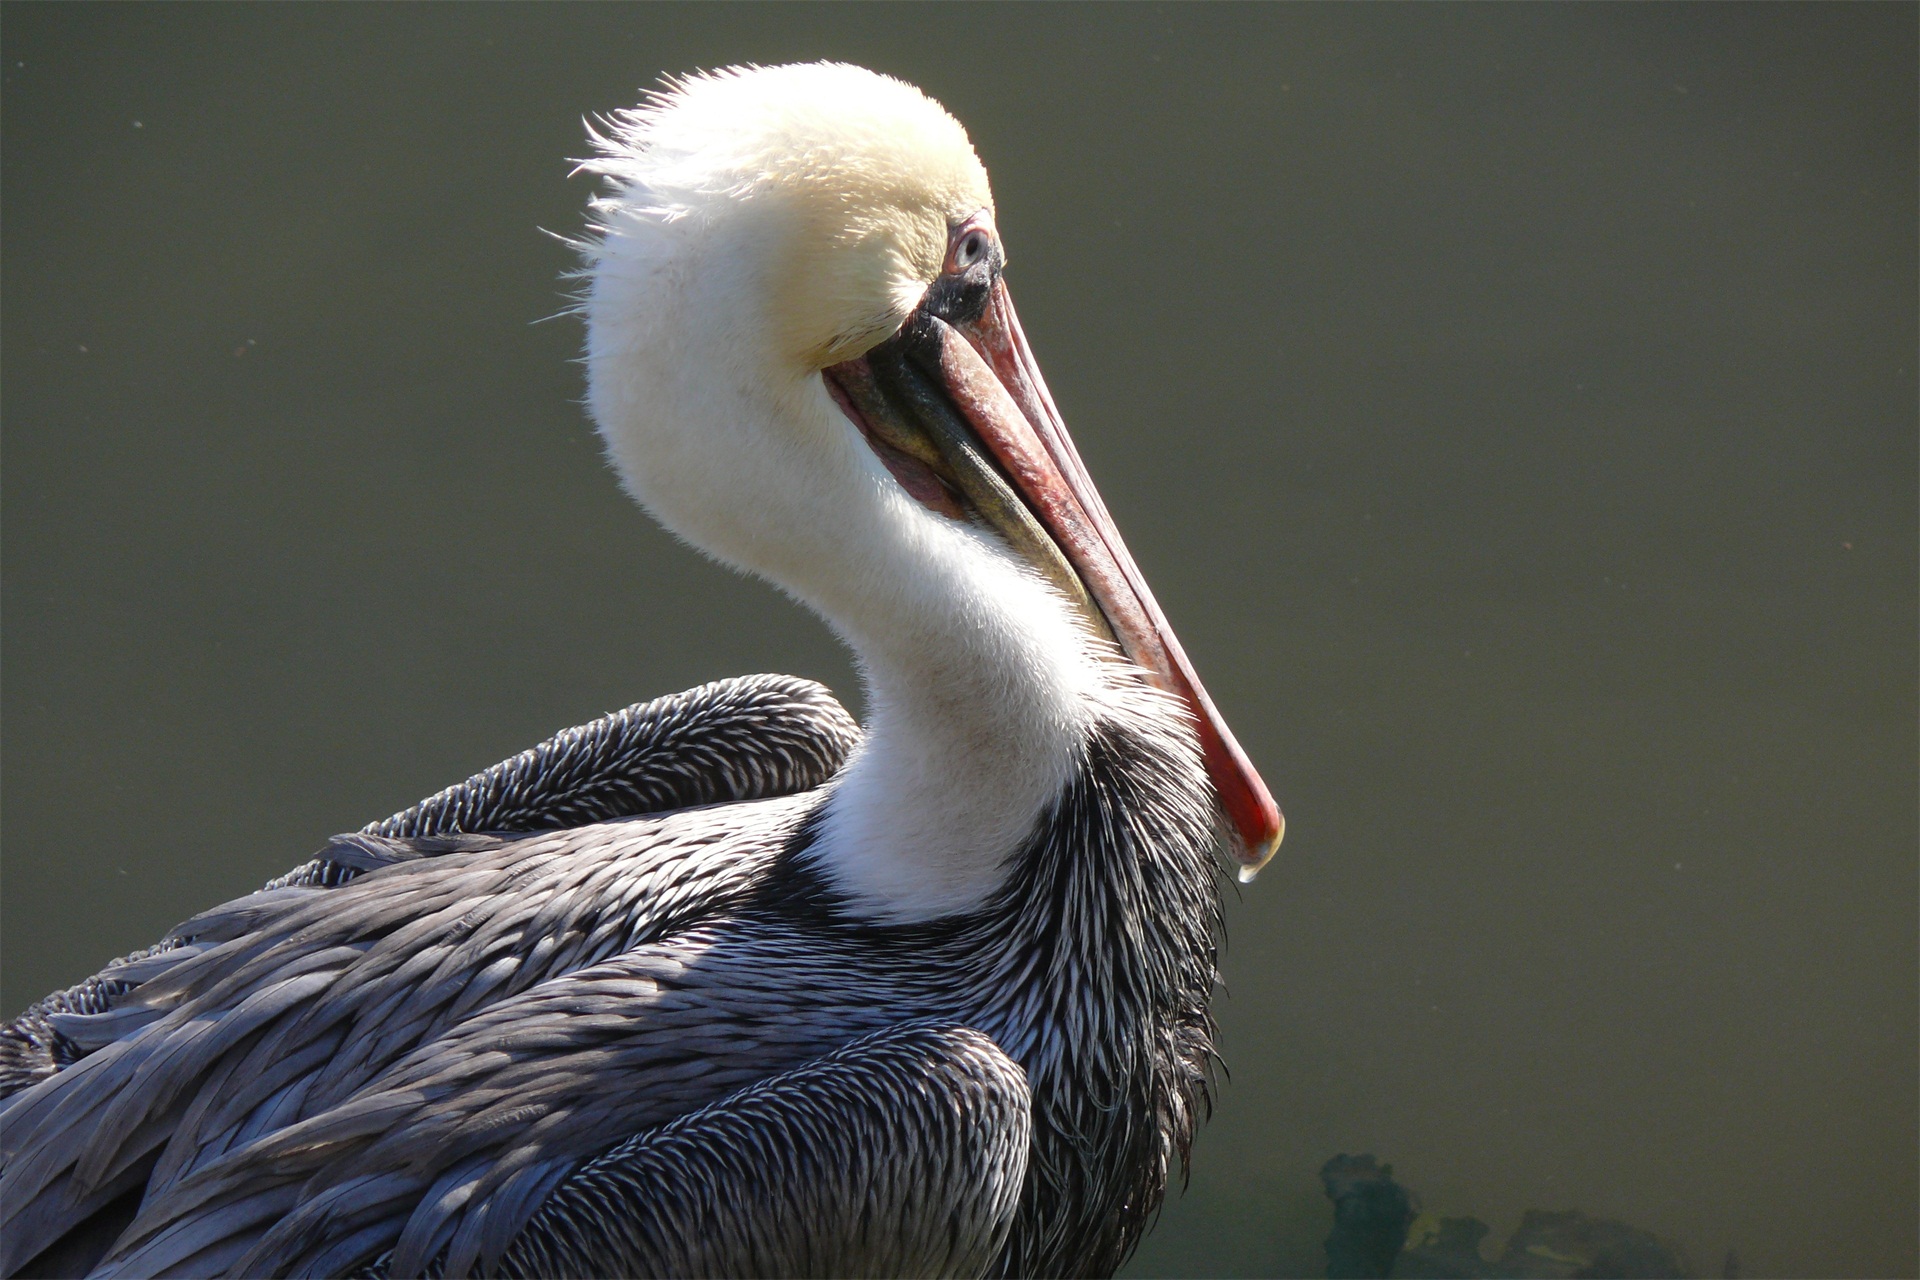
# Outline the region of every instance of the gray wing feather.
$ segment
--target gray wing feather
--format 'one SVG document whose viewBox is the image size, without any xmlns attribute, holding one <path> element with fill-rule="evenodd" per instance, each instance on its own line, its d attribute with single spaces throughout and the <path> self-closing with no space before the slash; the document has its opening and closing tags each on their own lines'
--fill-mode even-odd
<svg viewBox="0 0 1920 1280">
<path fill-rule="evenodd" d="M 788 675 L 760 675 L 724 680 L 634 706 L 561 733 L 362 831 L 375 837 L 416 837 L 466 833 L 526 832 L 584 825 L 622 817 L 787 794 L 817 787 L 835 773 L 861 739 L 858 725 L 824 686 Z M 327 853 L 268 886 L 290 883 L 328 884 L 355 868 Z"/>
<path fill-rule="evenodd" d="M 978 1275 L 997 1256 L 1017 1209 L 1030 1140 L 1030 1097 L 1025 1073 L 990 1038 L 964 1027 L 923 1021 L 884 1029 L 649 1129 L 584 1163 L 544 1158 L 522 1138 L 506 1152 L 480 1151 L 451 1166 L 424 1191 L 389 1159 L 373 1158 L 392 1136 L 381 1127 L 399 1122 L 410 1146 L 421 1136 L 402 1119 L 406 1104 L 373 1099 L 328 1119 L 335 1138 L 354 1132 L 369 1145 L 357 1152 L 330 1149 L 327 1159 L 366 1171 L 337 1177 L 319 1193 L 295 1185 L 309 1164 L 297 1155 L 320 1131 L 286 1135 L 277 1154 L 262 1153 L 174 1194 L 202 1212 L 177 1213 L 159 1230 L 137 1224 L 101 1275 L 335 1275 L 392 1245 L 362 1276 L 494 1274 L 509 1277 Z M 523 1081 L 492 1104 L 498 1117 L 539 1108 L 544 1091 Z M 420 1204 L 396 1239 L 390 1222 L 394 1201 Z"/>
<path fill-rule="evenodd" d="M 895 1014 L 840 1007 L 828 1018 L 803 1005 L 778 975 L 794 941 L 757 932 L 726 940 L 695 931 L 548 982 L 488 1009 L 419 1048 L 340 1104 L 239 1147 L 162 1187 L 156 1174 L 140 1213 L 99 1274 L 123 1276 L 204 1275 L 214 1258 L 233 1259 L 236 1240 L 249 1245 L 230 1267 L 237 1275 L 338 1274 L 354 1248 L 373 1253 L 397 1243 L 403 1271 L 417 1270 L 452 1241 L 502 1249 L 556 1180 L 617 1136 L 649 1131 L 779 1070 L 819 1057 Z"/>
<path fill-rule="evenodd" d="M 454 1237 L 443 1274 L 466 1275 L 477 1261 L 486 1273 L 510 1277 L 677 1276 L 956 1276 L 981 1274 L 998 1254 L 1017 1206 L 1031 1136 L 1026 1074 L 989 1038 L 966 1028 L 922 1024 L 883 1031 L 638 1137 L 579 1168 L 547 1198 L 526 1228 L 507 1243 Z"/>
<path fill-rule="evenodd" d="M 56 1024 L 60 1015 L 72 1013 L 90 1014 L 108 1011 L 116 999 L 138 983 L 115 973 L 122 966 L 156 956 L 175 948 L 178 942 L 162 942 L 109 964 L 101 972 L 72 987 L 51 994 L 36 1002 L 0 1031 L 0 1100 L 11 1096 L 76 1061 L 87 1050 L 64 1036 Z"/>
<path fill-rule="evenodd" d="M 198 1170 L 323 1114 L 350 1130 L 366 1112 L 368 1087 L 418 1048 L 477 1021 L 491 1037 L 463 1059 L 440 1057 L 442 1066 L 483 1069 L 555 1045 L 598 1025 L 558 991 L 544 1021 L 488 1023 L 489 1009 L 532 996 L 547 982 L 657 939 L 747 894 L 818 799 L 809 794 L 539 835 L 470 852 L 399 862 L 330 889 L 292 888 L 257 894 L 205 914 L 182 928 L 196 939 L 103 1014 L 73 1016 L 72 1035 L 103 1046 L 8 1102 L 0 1120 L 0 1273 L 10 1273 L 80 1219 L 104 1182 L 140 1160 L 158 1160 L 145 1190 L 150 1205 Z M 421 1118 L 427 1133 L 462 1110 L 456 1098 Z M 94 1018 L 112 1027 L 97 1035 L 84 1025 Z M 614 983 L 594 998 L 619 994 Z"/>
<path fill-rule="evenodd" d="M 561 733 L 350 837 L 339 838 L 320 856 L 267 884 L 266 890 L 336 887 L 371 869 L 411 859 L 484 847 L 488 843 L 462 834 L 548 830 L 709 804 L 789 794 L 817 787 L 835 773 L 859 741 L 860 728 L 822 685 L 790 676 L 759 675 L 721 681 L 634 706 Z M 40 1000 L 0 1031 L 0 1102 L 74 1063 L 109 1036 L 110 1023 L 94 1024 L 92 1041 L 75 1041 L 63 1016 L 104 1014 L 162 967 L 192 927 L 208 927 L 204 916 L 155 946 L 122 959 L 86 981 Z M 154 969 L 137 971 L 128 966 L 141 961 L 160 961 Z"/>
</svg>

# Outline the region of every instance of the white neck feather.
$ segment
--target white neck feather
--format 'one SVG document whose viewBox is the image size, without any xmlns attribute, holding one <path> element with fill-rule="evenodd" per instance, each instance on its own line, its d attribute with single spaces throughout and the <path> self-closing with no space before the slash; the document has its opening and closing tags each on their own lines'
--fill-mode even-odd
<svg viewBox="0 0 1920 1280">
<path fill-rule="evenodd" d="M 1001 883 L 1009 860 L 1065 785 L 1108 679 L 1103 650 L 1067 604 L 998 542 L 977 529 L 931 513 L 903 492 L 831 399 L 817 370 L 781 359 L 751 321 L 754 272 L 736 256 L 713 255 L 695 218 L 639 221 L 601 245 L 586 303 L 591 408 L 626 486 L 670 531 L 722 561 L 768 579 L 825 618 L 856 652 L 867 681 L 870 711 L 867 742 L 840 778 L 825 810 L 818 855 L 828 876 L 865 911 L 887 920 L 928 919 L 977 906 Z"/>
<path fill-rule="evenodd" d="M 1010 859 L 1068 782 L 1104 684 L 1094 643 L 1050 588 L 974 530 L 949 524 L 944 538 L 917 540 L 934 554 L 916 562 L 896 554 L 887 568 L 913 584 L 901 612 L 863 617 L 828 615 L 859 655 L 869 687 L 868 739 L 841 779 L 825 811 L 820 846 L 824 867 L 841 888 L 889 919 L 922 919 L 978 907 L 1002 881 Z M 948 523 L 915 509 L 914 520 Z"/>
</svg>

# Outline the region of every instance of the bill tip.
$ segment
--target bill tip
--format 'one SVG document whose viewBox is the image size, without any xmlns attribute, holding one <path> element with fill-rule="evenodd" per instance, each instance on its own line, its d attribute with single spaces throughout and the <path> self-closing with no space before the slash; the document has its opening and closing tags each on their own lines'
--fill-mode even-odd
<svg viewBox="0 0 1920 1280">
<path fill-rule="evenodd" d="M 1285 819 L 1275 810 L 1271 835 L 1253 840 L 1242 846 L 1245 851 L 1236 874 L 1241 884 L 1251 883 L 1272 858 L 1283 840 L 1285 833 Z"/>
</svg>

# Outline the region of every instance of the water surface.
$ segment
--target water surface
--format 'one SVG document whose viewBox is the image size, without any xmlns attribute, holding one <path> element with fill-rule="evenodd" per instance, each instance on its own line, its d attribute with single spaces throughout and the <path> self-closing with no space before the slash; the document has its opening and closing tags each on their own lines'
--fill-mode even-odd
<svg viewBox="0 0 1920 1280">
<path fill-rule="evenodd" d="M 1218 701 L 1287 808 L 1291 835 L 1276 865 L 1231 904 L 1220 1105 L 1135 1274 L 1315 1274 L 1329 1218 L 1314 1172 L 1335 1151 L 1373 1151 L 1437 1209 L 1481 1215 L 1502 1237 L 1524 1208 L 1583 1208 L 1672 1236 L 1714 1275 L 1731 1247 L 1750 1276 L 1916 1273 L 1915 13 L 1912 6 L 1112 8 L 11 7 L 4 26 L 5 1013 L 303 859 L 320 843 L 604 709 L 736 672 L 798 671 L 858 697 L 849 666 L 817 622 L 676 546 L 619 497 L 578 407 L 577 325 L 560 319 L 561 233 L 580 226 L 582 115 L 628 104 L 661 73 L 745 61 L 843 57 L 916 80 L 966 121 L 993 175 L 1023 318 L 1093 473 Z"/>
</svg>

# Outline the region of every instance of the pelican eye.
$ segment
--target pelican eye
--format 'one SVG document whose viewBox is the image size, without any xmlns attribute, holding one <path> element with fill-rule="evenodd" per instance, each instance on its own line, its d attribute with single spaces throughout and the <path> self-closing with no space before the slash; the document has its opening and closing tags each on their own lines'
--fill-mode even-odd
<svg viewBox="0 0 1920 1280">
<path fill-rule="evenodd" d="M 989 256 L 992 242 L 987 230 L 977 227 L 968 231 L 956 241 L 950 253 L 949 271 L 964 272 Z"/>
</svg>

